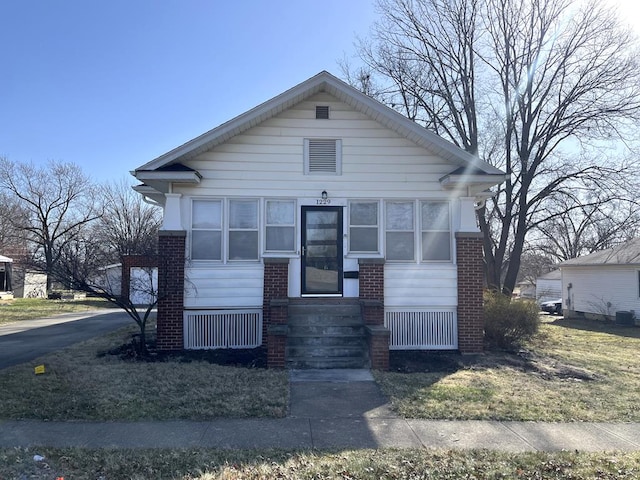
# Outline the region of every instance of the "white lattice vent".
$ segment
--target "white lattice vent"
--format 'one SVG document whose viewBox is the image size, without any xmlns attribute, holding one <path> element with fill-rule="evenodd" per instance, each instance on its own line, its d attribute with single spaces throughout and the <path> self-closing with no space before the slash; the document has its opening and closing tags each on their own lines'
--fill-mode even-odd
<svg viewBox="0 0 640 480">
<path fill-rule="evenodd" d="M 258 310 L 212 310 L 208 311 L 185 311 L 184 316 L 184 349 L 220 349 L 227 348 L 234 349 L 259 347 L 262 343 L 262 312 Z"/>
<path fill-rule="evenodd" d="M 450 350 L 458 348 L 457 333 L 457 316 L 455 310 L 444 311 L 424 310 L 397 310 L 395 311 L 385 311 L 385 325 L 390 331 L 390 349 L 395 350 Z"/>
</svg>

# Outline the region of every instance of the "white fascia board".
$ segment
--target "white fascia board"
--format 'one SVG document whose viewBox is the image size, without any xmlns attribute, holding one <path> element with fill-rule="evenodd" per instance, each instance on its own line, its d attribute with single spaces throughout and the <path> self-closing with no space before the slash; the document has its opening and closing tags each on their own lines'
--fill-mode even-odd
<svg viewBox="0 0 640 480">
<path fill-rule="evenodd" d="M 0 263 L 12 263 L 13 261 L 14 260 L 10 258 L 2 255 L 0 255 Z"/>
<path fill-rule="evenodd" d="M 441 178 L 439 181 L 442 187 L 449 189 L 461 186 L 484 185 L 488 186 L 485 189 L 499 184 L 505 181 L 507 177 L 502 171 L 498 174 L 479 175 L 475 174 L 465 175 L 447 175 Z"/>
<path fill-rule="evenodd" d="M 200 183 L 201 175 L 196 171 L 141 171 L 139 170 L 135 172 L 135 177 L 139 180 L 145 182 L 156 182 L 160 181 L 165 182 L 179 183 L 196 184 Z"/>
</svg>

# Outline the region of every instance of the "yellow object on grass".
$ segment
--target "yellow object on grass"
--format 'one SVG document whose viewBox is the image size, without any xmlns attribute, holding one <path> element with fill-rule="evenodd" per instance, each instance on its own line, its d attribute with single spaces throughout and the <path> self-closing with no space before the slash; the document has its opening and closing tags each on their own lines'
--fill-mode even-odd
<svg viewBox="0 0 640 480">
<path fill-rule="evenodd" d="M 35 367 L 35 374 L 44 374 L 45 372 L 45 365 L 43 364 L 44 365 L 39 365 Z"/>
</svg>

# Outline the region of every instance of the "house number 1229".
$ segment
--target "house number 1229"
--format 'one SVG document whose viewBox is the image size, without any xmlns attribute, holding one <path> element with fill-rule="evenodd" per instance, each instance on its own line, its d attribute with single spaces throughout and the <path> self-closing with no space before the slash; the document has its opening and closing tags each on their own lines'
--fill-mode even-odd
<svg viewBox="0 0 640 480">
<path fill-rule="evenodd" d="M 317 199 L 316 202 L 317 205 L 329 205 L 331 202 L 331 200 L 329 199 Z"/>
</svg>

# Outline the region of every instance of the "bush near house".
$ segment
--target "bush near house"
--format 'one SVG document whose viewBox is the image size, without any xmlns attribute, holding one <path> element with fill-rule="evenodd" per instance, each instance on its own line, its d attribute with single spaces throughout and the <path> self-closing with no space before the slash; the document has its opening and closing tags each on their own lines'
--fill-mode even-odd
<svg viewBox="0 0 640 480">
<path fill-rule="evenodd" d="M 485 340 L 489 347 L 511 350 L 520 347 L 522 343 L 531 338 L 538 332 L 540 323 L 539 314 L 539 308 L 535 302 L 530 300 L 513 299 L 501 293 L 493 291 L 485 291 L 484 298 Z"/>
</svg>

